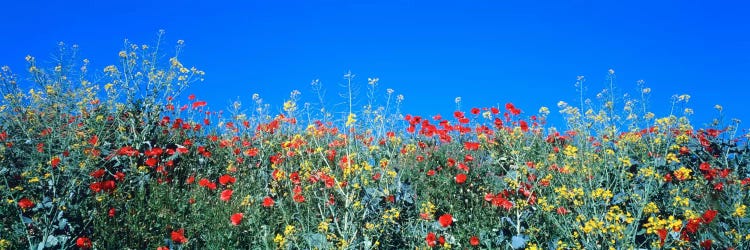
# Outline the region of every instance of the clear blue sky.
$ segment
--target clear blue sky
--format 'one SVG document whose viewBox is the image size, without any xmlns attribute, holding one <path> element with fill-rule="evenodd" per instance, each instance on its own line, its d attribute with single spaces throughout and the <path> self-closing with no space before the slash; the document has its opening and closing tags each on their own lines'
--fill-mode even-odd
<svg viewBox="0 0 750 250">
<path fill-rule="evenodd" d="M 593 97 L 604 85 L 608 69 L 615 69 L 619 91 L 635 92 L 636 81 L 642 79 L 653 89 L 651 104 L 658 115 L 663 115 L 673 94 L 690 93 L 696 124 L 708 122 L 717 113 L 712 109 L 715 104 L 723 105 L 728 116 L 750 123 L 750 73 L 750 5 L 742 1 L 347 1 L 215 1 L 7 1 L 1 5 L 0 65 L 9 65 L 19 74 L 25 74 L 23 57 L 28 54 L 44 59 L 53 52 L 58 41 L 80 45 L 82 55 L 91 59 L 96 68 L 115 63 L 124 38 L 140 44 L 154 42 L 157 30 L 166 29 L 166 42 L 186 41 L 183 62 L 207 71 L 206 81 L 189 89 L 215 108 L 224 108 L 237 96 L 248 103 L 252 93 L 259 93 L 267 101 L 279 107 L 292 89 L 300 89 L 303 99 L 314 100 L 308 83 L 319 78 L 330 94 L 329 103 L 344 101 L 334 95 L 344 81 L 342 75 L 350 69 L 356 75 L 355 82 L 364 87 L 368 77 L 379 77 L 382 88 L 392 88 L 405 96 L 404 112 L 423 115 L 450 114 L 454 109 L 454 97 L 462 96 L 465 108 L 512 102 L 531 115 L 541 106 L 548 106 L 556 114 L 556 103 L 561 100 L 573 103 L 578 99 L 574 83 L 577 75 L 586 75 L 587 95 Z"/>
</svg>

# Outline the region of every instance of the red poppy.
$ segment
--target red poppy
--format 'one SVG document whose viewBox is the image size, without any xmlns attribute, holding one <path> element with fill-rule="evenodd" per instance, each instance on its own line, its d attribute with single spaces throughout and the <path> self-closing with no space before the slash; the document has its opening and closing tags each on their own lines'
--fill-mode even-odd
<svg viewBox="0 0 750 250">
<path fill-rule="evenodd" d="M 712 244 L 712 240 L 708 239 L 706 240 L 701 242 L 700 245 L 702 247 L 705 249 L 711 249 Z"/>
<path fill-rule="evenodd" d="M 666 229 L 658 229 L 657 232 L 658 235 L 660 240 L 660 246 L 663 246 L 665 242 L 667 234 L 668 233 Z"/>
<path fill-rule="evenodd" d="M 275 201 L 274 202 L 273 198 L 269 197 L 265 197 L 263 200 L 263 204 L 261 204 L 265 207 L 272 207 L 274 205 Z"/>
<path fill-rule="evenodd" d="M 211 190 L 215 190 L 216 188 L 216 184 L 212 182 L 205 178 L 203 178 L 199 180 L 199 185 L 207 188 Z"/>
<path fill-rule="evenodd" d="M 467 150 L 471 151 L 475 151 L 479 149 L 480 145 L 480 143 L 476 142 L 464 142 L 464 148 Z"/>
<path fill-rule="evenodd" d="M 480 109 L 475 107 L 476 108 L 473 108 L 469 111 L 474 115 L 478 115 L 480 113 Z"/>
<path fill-rule="evenodd" d="M 455 178 L 455 182 L 459 184 L 463 184 L 467 179 L 467 175 L 463 173 L 458 173 Z"/>
<path fill-rule="evenodd" d="M 296 172 L 292 172 L 289 177 L 293 184 L 300 184 L 301 182 L 301 180 L 298 172 L 294 171 Z"/>
<path fill-rule="evenodd" d="M 431 169 L 427 171 L 426 175 L 429 176 L 434 176 L 435 174 L 435 170 Z"/>
<path fill-rule="evenodd" d="M 499 113 L 499 109 L 495 107 L 493 107 L 490 109 L 492 114 L 497 114 Z"/>
<path fill-rule="evenodd" d="M 101 168 L 97 170 L 90 173 L 90 176 L 94 178 L 99 178 L 103 177 L 106 172 L 103 168 Z"/>
<path fill-rule="evenodd" d="M 83 237 L 78 237 L 76 240 L 76 246 L 80 248 L 81 249 L 87 249 L 92 248 L 92 244 L 91 240 L 87 237 L 85 237 L 81 236 Z"/>
<path fill-rule="evenodd" d="M 478 246 L 480 242 L 478 237 L 476 236 L 472 236 L 469 240 L 470 245 L 473 246 Z"/>
<path fill-rule="evenodd" d="M 231 224 L 235 226 L 239 225 L 241 222 L 243 218 L 243 213 L 234 213 L 230 218 Z"/>
<path fill-rule="evenodd" d="M 115 180 L 119 181 L 123 181 L 125 177 L 125 174 L 123 172 L 119 172 L 119 171 L 114 174 L 114 176 Z"/>
<path fill-rule="evenodd" d="M 565 208 L 561 206 L 557 208 L 556 212 L 561 215 L 565 215 L 569 213 L 570 211 Z"/>
<path fill-rule="evenodd" d="M 305 197 L 303 195 L 299 194 L 295 194 L 293 197 L 293 200 L 298 203 L 301 203 L 305 201 Z"/>
<path fill-rule="evenodd" d="M 707 224 L 712 222 L 712 221 L 718 213 L 718 211 L 709 209 L 710 210 L 706 210 L 701 217 L 702 221 Z"/>
<path fill-rule="evenodd" d="M 24 210 L 27 209 L 34 207 L 35 205 L 32 201 L 27 198 L 21 198 L 17 203 L 20 208 Z"/>
<path fill-rule="evenodd" d="M 437 239 L 436 235 L 432 232 L 429 232 L 426 237 L 425 239 L 428 246 L 431 247 L 435 247 L 437 243 L 436 241 Z"/>
<path fill-rule="evenodd" d="M 446 227 L 450 226 L 453 222 L 453 217 L 451 216 L 452 215 L 447 213 L 445 214 L 444 214 L 438 218 L 438 221 L 442 227 Z"/>
<path fill-rule="evenodd" d="M 494 196 L 491 203 L 492 203 L 492 205 L 505 208 L 506 210 L 510 210 L 512 208 L 513 204 L 513 203 L 504 198 L 503 196 L 498 194 L 499 195 Z"/>
<path fill-rule="evenodd" d="M 108 216 L 110 217 L 114 217 L 116 216 L 116 212 L 115 208 L 110 208 L 108 212 Z"/>
<path fill-rule="evenodd" d="M 55 168 L 59 165 L 61 161 L 59 157 L 53 157 L 50 161 L 50 165 L 54 168 Z"/>
<path fill-rule="evenodd" d="M 195 101 L 197 102 L 193 102 L 192 107 L 194 109 L 198 109 L 196 108 L 202 107 L 207 105 L 206 101 Z"/>
<path fill-rule="evenodd" d="M 222 191 L 220 197 L 221 200 L 227 202 L 230 200 L 233 192 L 233 190 L 229 189 Z"/>
<path fill-rule="evenodd" d="M 146 165 L 150 167 L 153 167 L 157 165 L 158 161 L 156 158 L 148 158 L 145 162 Z"/>
<path fill-rule="evenodd" d="M 170 250 L 168 247 L 164 246 L 160 246 L 155 250 Z"/>
<path fill-rule="evenodd" d="M 180 229 L 171 232 L 171 238 L 174 243 L 179 244 L 183 244 L 187 243 L 188 239 L 184 236 L 184 228 L 180 228 Z"/>
<path fill-rule="evenodd" d="M 696 233 L 700 225 L 701 219 L 690 219 L 686 225 L 685 226 L 686 231 L 689 233 Z"/>
<path fill-rule="evenodd" d="M 226 174 L 219 177 L 219 183 L 222 185 L 226 185 L 231 183 L 235 183 L 237 179 L 229 175 Z"/>
<path fill-rule="evenodd" d="M 527 122 L 523 120 L 522 120 L 518 123 L 520 123 L 520 127 L 523 132 L 528 132 L 529 128 Z"/>
</svg>

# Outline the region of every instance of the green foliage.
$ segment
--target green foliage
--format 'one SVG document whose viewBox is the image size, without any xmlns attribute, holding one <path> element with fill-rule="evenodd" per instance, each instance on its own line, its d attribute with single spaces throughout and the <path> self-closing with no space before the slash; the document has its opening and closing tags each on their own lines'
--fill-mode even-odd
<svg viewBox="0 0 750 250">
<path fill-rule="evenodd" d="M 600 105 L 581 98 L 579 108 L 561 102 L 559 106 L 567 121 L 567 130 L 560 131 L 545 124 L 549 111 L 545 106 L 532 117 L 512 105 L 458 111 L 450 118 L 401 115 L 398 110 L 402 97 L 387 89 L 385 104 L 378 107 L 376 79 L 368 79 L 368 105 L 356 112 L 351 98 L 342 118 L 336 121 L 322 102 L 297 106 L 300 92 L 293 91 L 281 114 L 273 114 L 259 96 L 253 96 L 253 113 L 244 113 L 238 101 L 230 111 L 230 118 L 207 112 L 206 103 L 193 96 L 181 97 L 180 93 L 204 75 L 199 69 L 184 67 L 179 60 L 180 40 L 174 56 L 163 61 L 158 48 L 128 43 L 118 55 L 119 64 L 105 67 L 103 76 L 89 76 L 86 60 L 76 65 L 75 47 L 69 52 L 62 44 L 59 62 L 46 71 L 28 56 L 30 82 L 22 84 L 6 66 L 0 74 L 3 98 L 0 108 L 0 168 L 2 179 L 0 249 L 88 248 L 109 249 L 203 249 L 207 248 L 236 249 L 374 249 L 441 248 L 529 249 L 608 248 L 620 249 L 673 247 L 686 248 L 747 248 L 750 231 L 746 205 L 750 204 L 747 135 L 737 135 L 737 124 L 694 130 L 686 116 L 657 118 L 642 105 L 649 91 L 641 86 L 641 99 L 618 99 L 609 91 L 597 96 Z M 673 105 L 681 108 L 690 96 L 676 96 Z M 352 94 L 352 75 L 347 73 L 347 93 Z M 320 82 L 313 82 L 313 90 L 322 96 Z"/>
</svg>

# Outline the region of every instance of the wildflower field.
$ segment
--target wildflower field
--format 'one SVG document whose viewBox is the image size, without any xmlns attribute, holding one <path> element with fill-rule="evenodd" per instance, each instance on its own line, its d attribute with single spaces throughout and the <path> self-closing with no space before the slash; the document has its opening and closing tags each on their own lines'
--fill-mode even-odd
<svg viewBox="0 0 750 250">
<path fill-rule="evenodd" d="M 180 63 L 180 41 L 175 54 L 167 54 L 145 45 L 129 44 L 114 57 L 116 63 L 101 69 L 88 69 L 88 60 L 75 57 L 75 47 L 62 46 L 58 65 L 41 66 L 33 56 L 27 56 L 28 67 L 18 76 L 5 66 L 0 73 L 0 170 L 2 178 L 0 249 L 664 249 L 750 249 L 750 222 L 748 216 L 750 180 L 747 139 L 737 120 L 696 129 L 689 121 L 688 95 L 676 96 L 671 104 L 675 113 L 660 117 L 648 111 L 645 101 L 651 89 L 640 86 L 635 95 L 624 98 L 605 91 L 576 105 L 560 102 L 555 112 L 546 107 L 531 110 L 511 104 L 444 111 L 444 115 L 399 113 L 402 98 L 390 90 L 378 90 L 378 79 L 367 79 L 368 101 L 364 107 L 350 105 L 339 113 L 325 109 L 321 103 L 303 103 L 297 90 L 277 109 L 255 96 L 249 105 L 237 102 L 226 110 L 210 109 L 199 93 L 189 94 L 189 85 L 203 80 L 204 71 Z M 547 125 L 547 117 L 561 115 L 566 122 L 560 129 Z M 320 93 L 323 85 L 313 81 L 312 93 Z M 347 91 L 351 92 L 352 76 L 347 74 Z"/>
</svg>

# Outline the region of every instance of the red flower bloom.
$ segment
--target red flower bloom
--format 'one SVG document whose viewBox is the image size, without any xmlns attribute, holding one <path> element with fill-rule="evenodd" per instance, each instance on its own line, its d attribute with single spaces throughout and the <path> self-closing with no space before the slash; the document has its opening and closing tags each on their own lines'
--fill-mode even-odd
<svg viewBox="0 0 750 250">
<path fill-rule="evenodd" d="M 92 244 L 91 240 L 87 237 L 85 237 L 81 236 L 83 237 L 78 237 L 76 241 L 76 246 L 80 248 L 81 249 L 87 249 L 92 248 Z"/>
<path fill-rule="evenodd" d="M 467 178 L 466 174 L 462 173 L 460 173 L 456 175 L 455 179 L 456 183 L 461 184 L 466 183 L 464 182 L 468 179 Z"/>
<path fill-rule="evenodd" d="M 230 200 L 233 192 L 233 190 L 229 189 L 222 191 L 220 197 L 221 200 L 227 202 Z"/>
<path fill-rule="evenodd" d="M 445 213 L 447 214 L 444 214 L 438 218 L 438 221 L 442 227 L 447 227 L 451 225 L 453 221 L 453 216 L 452 218 L 451 214 Z"/>
<path fill-rule="evenodd" d="M 54 168 L 55 168 L 59 165 L 61 161 L 59 157 L 53 157 L 50 161 L 50 165 Z"/>
<path fill-rule="evenodd" d="M 561 215 L 565 215 L 569 213 L 570 211 L 565 208 L 561 206 L 557 208 L 556 212 Z"/>
<path fill-rule="evenodd" d="M 513 206 L 513 203 L 504 198 L 503 196 L 498 194 L 499 195 L 494 196 L 491 203 L 492 203 L 492 205 L 505 208 L 506 210 L 510 210 Z"/>
<path fill-rule="evenodd" d="M 216 188 L 216 184 L 212 182 L 205 178 L 203 178 L 199 180 L 199 185 L 210 189 L 211 190 L 215 190 Z"/>
<path fill-rule="evenodd" d="M 476 236 L 472 236 L 469 240 L 470 245 L 473 246 L 478 246 L 480 242 L 478 237 Z"/>
<path fill-rule="evenodd" d="M 170 250 L 168 247 L 164 246 L 160 246 L 155 250 Z"/>
<path fill-rule="evenodd" d="M 704 248 L 705 249 L 711 249 L 712 244 L 712 240 L 708 239 L 700 243 L 700 246 Z"/>
<path fill-rule="evenodd" d="M 660 246 L 663 246 L 665 242 L 667 234 L 668 233 L 666 229 L 658 229 L 657 232 L 658 235 L 660 240 Z"/>
<path fill-rule="evenodd" d="M 125 174 L 123 172 L 119 172 L 119 171 L 114 174 L 114 176 L 115 180 L 119 181 L 123 181 L 125 177 Z"/>
<path fill-rule="evenodd" d="M 243 213 L 234 213 L 230 218 L 231 224 L 235 226 L 239 225 L 241 222 L 243 218 Z"/>
<path fill-rule="evenodd" d="M 480 145 L 480 143 L 476 142 L 464 142 L 464 148 L 467 150 L 471 151 L 475 151 L 479 149 Z"/>
<path fill-rule="evenodd" d="M 263 204 L 261 204 L 265 207 L 272 207 L 274 205 L 275 201 L 274 202 L 273 198 L 269 197 L 265 197 L 263 200 Z"/>
<path fill-rule="evenodd" d="M 436 235 L 432 232 L 429 232 L 426 237 L 425 239 L 428 246 L 431 247 L 435 247 L 437 243 L 436 241 L 437 239 Z"/>
<path fill-rule="evenodd" d="M 435 174 L 435 170 L 431 169 L 427 171 L 426 175 L 429 176 L 434 176 Z"/>
<path fill-rule="evenodd" d="M 192 107 L 194 109 L 198 109 L 196 108 L 202 107 L 207 105 L 206 101 L 195 101 L 197 102 L 193 102 Z"/>
<path fill-rule="evenodd" d="M 474 115 L 478 115 L 480 113 L 480 109 L 475 107 L 476 108 L 473 108 L 469 111 Z"/>
<path fill-rule="evenodd" d="M 293 200 L 298 203 L 301 203 L 305 201 L 305 197 L 301 194 L 296 194 L 293 196 Z"/>
<path fill-rule="evenodd" d="M 233 177 L 229 175 L 226 174 L 219 177 L 219 183 L 222 185 L 226 185 L 232 183 L 232 184 L 236 182 L 236 178 Z"/>
<path fill-rule="evenodd" d="M 710 210 L 706 210 L 701 217 L 703 222 L 707 224 L 712 222 L 712 221 L 718 213 L 718 211 L 709 209 Z"/>
<path fill-rule="evenodd" d="M 32 201 L 27 198 L 21 198 L 17 203 L 20 208 L 24 210 L 34 207 L 35 205 Z"/>
<path fill-rule="evenodd" d="M 180 228 L 180 229 L 171 232 L 171 240 L 176 244 L 182 244 L 187 243 L 188 239 L 184 236 L 184 228 Z"/>
<path fill-rule="evenodd" d="M 116 212 L 115 208 L 110 208 L 108 212 L 108 216 L 110 217 L 114 217 L 116 216 Z"/>
<path fill-rule="evenodd" d="M 106 172 L 104 169 L 101 168 L 97 170 L 90 173 L 90 176 L 94 178 L 99 178 L 103 177 Z"/>
</svg>

